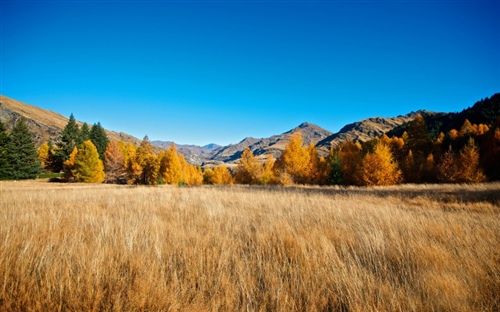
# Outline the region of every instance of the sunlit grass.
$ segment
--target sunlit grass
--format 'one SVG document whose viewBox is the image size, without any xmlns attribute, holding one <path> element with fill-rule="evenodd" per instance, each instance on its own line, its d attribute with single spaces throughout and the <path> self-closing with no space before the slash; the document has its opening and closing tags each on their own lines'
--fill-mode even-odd
<svg viewBox="0 0 500 312">
<path fill-rule="evenodd" d="M 463 186 L 405 186 L 376 188 L 254 187 L 235 186 L 221 187 L 137 187 L 110 185 L 74 185 L 31 182 L 0 182 L 0 310 L 48 310 L 211 311 L 266 310 L 289 311 L 353 311 L 379 310 L 430 311 L 494 311 L 500 309 L 500 184 Z"/>
</svg>

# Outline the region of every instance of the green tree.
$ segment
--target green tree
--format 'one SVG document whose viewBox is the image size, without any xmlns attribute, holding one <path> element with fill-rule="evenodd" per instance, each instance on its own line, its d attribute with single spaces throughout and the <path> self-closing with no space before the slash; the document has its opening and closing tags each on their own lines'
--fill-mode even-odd
<svg viewBox="0 0 500 312">
<path fill-rule="evenodd" d="M 99 158 L 104 161 L 104 153 L 109 142 L 106 132 L 99 122 L 98 123 L 93 125 L 90 131 L 90 133 L 89 137 L 92 142 L 95 146 L 96 147 L 99 154 Z"/>
<path fill-rule="evenodd" d="M 80 130 L 79 137 L 77 144 L 77 146 L 81 145 L 83 142 L 90 139 L 90 129 L 89 125 L 85 122 L 84 122 Z"/>
<path fill-rule="evenodd" d="M 332 185 L 342 185 L 344 184 L 343 177 L 342 165 L 340 159 L 338 150 L 333 147 L 332 147 L 330 151 L 327 160 L 328 165 L 329 163 L 329 173 L 328 177 L 327 184 Z"/>
<path fill-rule="evenodd" d="M 61 163 L 67 160 L 75 147 L 77 147 L 80 140 L 80 131 L 73 114 L 71 114 L 68 123 L 65 127 L 61 132 L 61 141 L 57 145 L 58 149 L 56 153 L 58 158 L 60 158 Z"/>
<path fill-rule="evenodd" d="M 8 159 L 8 154 L 7 145 L 10 139 L 10 137 L 8 133 L 7 132 L 5 124 L 0 120 L 0 180 L 4 179 L 8 179 L 10 178 L 9 174 L 10 170 L 10 167 Z"/>
<path fill-rule="evenodd" d="M 12 179 L 31 179 L 40 174 L 42 169 L 36 148 L 30 132 L 24 119 L 19 119 L 11 132 L 10 138 L 5 146 L 6 151 L 8 152 L 7 157 L 8 168 L 7 172 L 7 176 Z"/>
</svg>

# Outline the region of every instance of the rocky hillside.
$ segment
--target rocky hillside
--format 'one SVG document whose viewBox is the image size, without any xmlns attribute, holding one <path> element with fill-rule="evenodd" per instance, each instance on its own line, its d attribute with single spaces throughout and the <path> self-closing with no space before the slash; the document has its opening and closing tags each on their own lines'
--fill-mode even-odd
<svg viewBox="0 0 500 312">
<path fill-rule="evenodd" d="M 38 146 L 45 142 L 50 141 L 54 143 L 60 141 L 60 131 L 65 127 L 68 122 L 68 118 L 54 112 L 31 105 L 23 103 L 13 99 L 0 95 L 0 120 L 5 123 L 8 129 L 12 129 L 16 121 L 20 118 L 25 118 L 29 128 L 31 131 L 36 144 Z M 132 136 L 125 133 L 106 130 L 109 139 L 114 140 L 122 140 L 126 142 L 130 142 L 137 145 L 140 144 L 140 140 Z M 83 122 L 77 122 L 81 126 Z"/>
<path fill-rule="evenodd" d="M 297 131 L 301 132 L 305 144 L 308 145 L 312 143 L 314 144 L 331 135 L 331 132 L 313 124 L 305 122 L 297 127 L 279 135 L 275 135 L 268 138 L 263 138 L 259 139 L 248 137 L 236 144 L 232 144 L 228 146 L 218 149 L 209 160 L 214 163 L 233 163 L 239 159 L 243 151 L 247 147 L 249 147 L 255 155 L 264 159 L 271 155 L 273 155 L 276 159 L 281 154 L 289 140 L 291 134 Z"/>
<path fill-rule="evenodd" d="M 417 112 L 412 112 L 406 115 L 390 118 L 375 117 L 366 119 L 346 125 L 338 132 L 331 135 L 316 144 L 319 154 L 324 155 L 328 153 L 332 146 L 336 146 L 345 140 L 362 141 L 360 142 L 368 141 L 377 136 L 380 136 L 385 133 L 414 119 L 417 114 L 434 114 L 432 113 L 421 110 Z"/>
</svg>

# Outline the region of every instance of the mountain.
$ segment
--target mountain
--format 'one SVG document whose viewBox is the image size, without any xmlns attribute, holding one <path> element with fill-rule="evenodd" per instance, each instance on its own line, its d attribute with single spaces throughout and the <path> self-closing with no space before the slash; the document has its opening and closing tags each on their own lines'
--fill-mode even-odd
<svg viewBox="0 0 500 312">
<path fill-rule="evenodd" d="M 276 159 L 282 153 L 286 145 L 289 141 L 291 134 L 297 131 L 301 132 L 305 145 L 315 144 L 333 133 L 331 132 L 311 123 L 304 122 L 299 126 L 280 135 L 275 135 L 268 138 L 262 138 L 258 139 L 250 137 L 245 138 L 241 142 L 217 149 L 213 155 L 207 162 L 215 164 L 220 163 L 235 163 L 240 157 L 243 151 L 247 147 L 249 147 L 255 155 L 260 157 L 261 159 L 265 159 L 272 154 Z"/>
<path fill-rule="evenodd" d="M 471 107 L 469 107 L 457 113 L 440 113 L 430 114 L 427 112 L 422 114 L 427 125 L 427 129 L 431 136 L 434 137 L 438 136 L 440 132 L 446 133 L 453 129 L 459 130 L 467 118 L 472 124 L 484 124 L 491 126 L 495 124 L 500 115 L 500 93 L 496 93 L 489 98 L 488 97 L 477 102 Z M 395 128 L 386 134 L 390 136 L 395 135 L 400 137 L 404 131 L 408 130 L 408 122 Z"/>
<path fill-rule="evenodd" d="M 213 143 L 204 146 L 192 145 L 185 145 L 176 143 L 175 145 L 178 152 L 184 155 L 187 161 L 196 165 L 200 165 L 212 156 L 213 152 L 222 147 L 221 146 Z M 163 150 L 167 149 L 171 146 L 172 142 L 170 141 L 164 141 L 156 140 L 151 142 L 153 146 L 155 146 Z"/>
<path fill-rule="evenodd" d="M 320 155 L 325 156 L 331 148 L 332 146 L 336 146 L 346 140 L 360 141 L 365 142 L 390 131 L 397 127 L 409 122 L 414 119 L 417 114 L 427 114 L 432 115 L 436 113 L 421 110 L 416 112 L 412 112 L 403 116 L 401 115 L 397 117 L 391 118 L 373 117 L 349 124 L 343 127 L 339 132 L 335 133 L 320 141 L 316 146 Z"/>
<path fill-rule="evenodd" d="M 0 95 L 0 120 L 5 123 L 8 129 L 12 129 L 17 120 L 22 117 L 26 120 L 28 126 L 33 135 L 36 145 L 38 146 L 47 141 L 56 142 L 61 140 L 60 132 L 66 125 L 69 119 L 60 114 L 15 100 L 2 95 Z M 109 139 L 114 140 L 122 140 L 126 142 L 130 142 L 136 145 L 140 144 L 140 140 L 132 136 L 125 133 L 106 130 Z M 83 122 L 76 122 L 81 126 Z"/>
</svg>

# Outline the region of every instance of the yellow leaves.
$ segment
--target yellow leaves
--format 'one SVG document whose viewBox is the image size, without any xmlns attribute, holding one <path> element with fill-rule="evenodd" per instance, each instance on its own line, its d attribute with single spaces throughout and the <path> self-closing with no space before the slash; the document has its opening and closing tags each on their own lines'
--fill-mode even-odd
<svg viewBox="0 0 500 312">
<path fill-rule="evenodd" d="M 206 184 L 223 185 L 228 184 L 232 184 L 233 182 L 233 178 L 231 174 L 226 166 L 222 164 L 222 165 L 213 168 L 213 170 L 211 169 L 206 169 L 203 175 L 203 182 Z"/>
<path fill-rule="evenodd" d="M 168 150 L 164 154 L 160 161 L 160 173 L 165 184 L 171 184 L 176 185 L 180 183 L 183 179 L 183 172 L 181 162 L 177 153 L 177 151 L 174 143 L 172 143 Z"/>
<path fill-rule="evenodd" d="M 374 185 L 391 185 L 399 183 L 401 180 L 401 172 L 398 167 L 397 163 L 393 159 L 392 154 L 389 147 L 382 143 L 376 145 L 373 153 L 369 153 L 363 158 L 362 174 L 362 178 L 365 185 L 373 186 Z"/>
<path fill-rule="evenodd" d="M 83 142 L 79 149 L 75 148 L 70 155 L 70 159 L 65 164 L 65 166 L 74 167 L 70 171 L 75 180 L 79 182 L 90 183 L 102 183 L 105 176 L 103 162 L 99 159 L 99 155 L 97 150 L 93 143 L 89 140 Z"/>
</svg>

